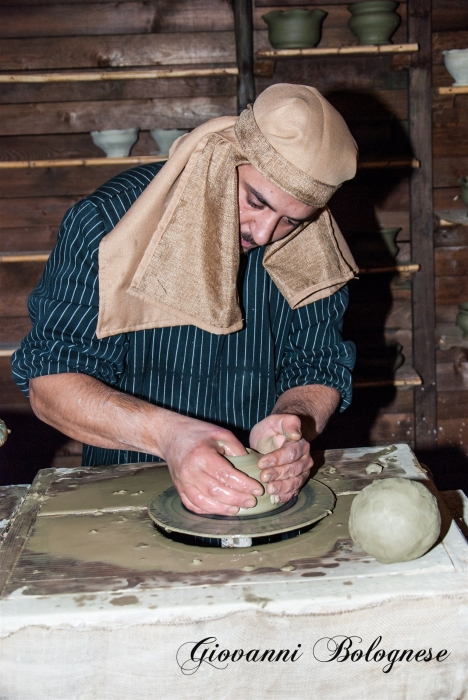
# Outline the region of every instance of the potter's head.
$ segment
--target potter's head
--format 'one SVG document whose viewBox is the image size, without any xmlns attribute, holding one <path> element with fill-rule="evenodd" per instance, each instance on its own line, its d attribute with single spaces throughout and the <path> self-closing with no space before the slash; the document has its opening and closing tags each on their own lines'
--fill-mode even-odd
<svg viewBox="0 0 468 700">
<path fill-rule="evenodd" d="M 253 106 L 242 113 L 235 126 L 236 136 L 249 163 L 238 167 L 239 222 L 242 248 L 245 250 L 277 241 L 285 237 L 300 225 L 312 220 L 316 211 L 324 206 L 341 184 L 356 175 L 357 147 L 342 117 L 313 87 L 279 84 L 270 87 L 259 96 Z"/>
</svg>

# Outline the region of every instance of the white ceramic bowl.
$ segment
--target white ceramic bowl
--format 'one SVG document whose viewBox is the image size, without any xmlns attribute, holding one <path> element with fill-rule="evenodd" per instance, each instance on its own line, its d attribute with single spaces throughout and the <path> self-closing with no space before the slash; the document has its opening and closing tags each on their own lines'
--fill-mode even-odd
<svg viewBox="0 0 468 700">
<path fill-rule="evenodd" d="M 161 156 L 168 155 L 171 147 L 175 140 L 187 133 L 190 130 L 184 129 L 162 129 L 158 128 L 158 129 L 149 130 L 153 139 L 157 143 L 159 150 L 159 155 Z"/>
<path fill-rule="evenodd" d="M 456 81 L 452 84 L 455 86 L 464 86 L 468 85 L 468 48 L 466 49 L 456 49 L 443 51 L 445 64 L 446 68 Z"/>
<path fill-rule="evenodd" d="M 95 145 L 102 149 L 108 158 L 127 157 L 130 153 L 131 148 L 138 138 L 138 133 L 139 129 L 137 127 L 121 130 L 92 131 L 91 136 Z"/>
</svg>

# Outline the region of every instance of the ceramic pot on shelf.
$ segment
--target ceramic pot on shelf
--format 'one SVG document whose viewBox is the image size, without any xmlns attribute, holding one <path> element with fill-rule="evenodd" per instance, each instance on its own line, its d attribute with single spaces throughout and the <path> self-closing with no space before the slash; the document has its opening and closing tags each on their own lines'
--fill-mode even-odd
<svg viewBox="0 0 468 700">
<path fill-rule="evenodd" d="M 399 248 L 396 242 L 396 238 L 398 234 L 401 230 L 401 227 L 390 227 L 386 228 L 380 228 L 380 234 L 390 254 L 395 259 L 399 251 Z"/>
<path fill-rule="evenodd" d="M 464 302 L 457 306 L 459 310 L 456 319 L 456 323 L 458 327 L 462 330 L 464 339 L 468 341 L 468 302 Z"/>
<path fill-rule="evenodd" d="M 321 36 L 321 27 L 324 19 L 328 13 L 319 9 L 311 10 L 296 9 L 289 11 L 271 11 L 262 16 L 268 27 L 268 36 L 270 44 L 276 49 L 290 49 L 313 48 L 319 43 Z"/>
<path fill-rule="evenodd" d="M 91 131 L 91 136 L 94 144 L 104 151 L 107 158 L 127 157 L 130 153 L 131 148 L 138 138 L 139 129 L 137 127 L 120 130 Z"/>
<path fill-rule="evenodd" d="M 189 132 L 189 130 L 185 129 L 166 129 L 158 128 L 150 130 L 151 136 L 158 146 L 159 151 L 158 155 L 163 156 L 168 155 L 171 147 L 175 140 Z"/>
<path fill-rule="evenodd" d="M 444 56 L 445 67 L 455 80 L 453 86 L 468 86 L 468 48 L 465 49 L 458 49 L 446 50 L 442 52 Z"/>
<path fill-rule="evenodd" d="M 389 44 L 392 36 L 399 26 L 401 22 L 401 16 L 395 11 L 399 3 L 388 0 L 372 0 L 368 2 L 361 2 L 347 6 L 352 16 L 348 23 L 349 27 L 358 40 L 358 45 L 382 45 Z"/>
<path fill-rule="evenodd" d="M 462 178 L 459 178 L 457 182 L 460 186 L 460 197 L 466 206 L 468 206 L 468 176 L 466 176 Z"/>
</svg>

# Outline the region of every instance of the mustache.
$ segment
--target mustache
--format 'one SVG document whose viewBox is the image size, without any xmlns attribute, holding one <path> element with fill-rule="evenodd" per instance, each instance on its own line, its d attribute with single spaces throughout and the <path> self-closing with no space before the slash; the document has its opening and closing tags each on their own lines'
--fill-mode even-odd
<svg viewBox="0 0 468 700">
<path fill-rule="evenodd" d="M 255 241 L 251 235 L 250 233 L 246 232 L 245 233 L 241 231 L 241 238 L 246 242 L 250 244 L 255 245 Z"/>
</svg>

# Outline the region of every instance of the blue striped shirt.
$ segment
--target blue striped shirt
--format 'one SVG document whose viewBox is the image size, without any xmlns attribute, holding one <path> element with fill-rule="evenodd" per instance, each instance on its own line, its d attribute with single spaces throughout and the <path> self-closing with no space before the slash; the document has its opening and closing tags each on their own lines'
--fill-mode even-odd
<svg viewBox="0 0 468 700">
<path fill-rule="evenodd" d="M 341 339 L 342 320 L 348 301 L 346 286 L 329 297 L 293 311 L 262 266 L 263 249 L 259 248 L 242 257 L 238 286 L 245 323 L 243 330 L 226 336 L 211 334 L 193 326 L 171 327 L 120 334 L 100 340 L 95 335 L 99 302 L 98 277 L 98 249 L 100 241 L 117 223 L 161 168 L 159 163 L 135 168 L 117 176 L 68 211 L 61 226 L 56 245 L 39 284 L 29 297 L 29 312 L 34 326 L 12 358 L 13 378 L 27 396 L 29 379 L 44 375 L 71 372 L 88 374 L 121 391 L 166 408 L 229 428 L 247 445 L 250 428 L 270 413 L 279 395 L 291 387 L 320 384 L 336 388 L 341 394 L 341 411 L 349 405 L 351 398 L 351 373 L 355 359 L 354 344 Z M 103 449 L 84 445 L 83 465 L 96 465 L 155 460 L 153 455 L 122 450 Z"/>
</svg>

